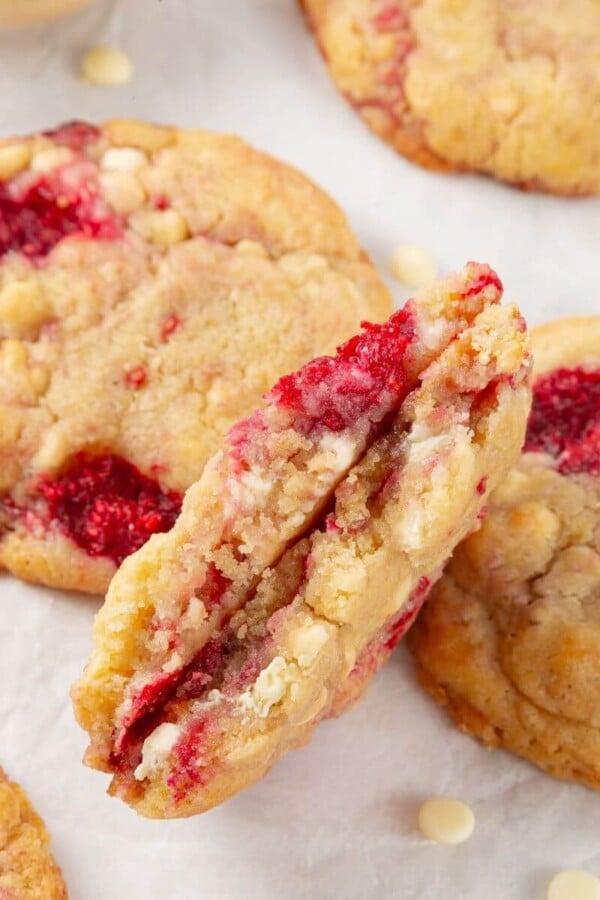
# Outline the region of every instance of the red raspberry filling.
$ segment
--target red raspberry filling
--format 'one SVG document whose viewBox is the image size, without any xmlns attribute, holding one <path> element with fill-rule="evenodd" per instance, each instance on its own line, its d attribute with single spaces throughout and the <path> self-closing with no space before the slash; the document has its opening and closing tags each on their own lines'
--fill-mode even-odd
<svg viewBox="0 0 600 900">
<path fill-rule="evenodd" d="M 191 790 L 208 782 L 210 774 L 206 767 L 202 767 L 202 760 L 200 749 L 210 736 L 215 727 L 205 719 L 201 719 L 192 723 L 186 732 L 185 737 L 176 744 L 173 751 L 177 762 L 177 767 L 166 781 L 176 803 L 182 802 Z"/>
<path fill-rule="evenodd" d="M 502 293 L 504 289 L 501 281 L 495 271 L 487 267 L 470 285 L 468 289 L 462 293 L 462 297 L 467 297 L 472 296 L 486 289 L 487 287 L 492 286 Z M 476 265 L 474 262 L 467 265 Z"/>
<path fill-rule="evenodd" d="M 418 613 L 428 594 L 432 584 L 431 579 L 426 576 L 422 576 L 419 581 L 415 590 L 412 594 L 404 608 L 397 617 L 387 628 L 385 633 L 384 646 L 386 650 L 391 651 L 404 636 L 414 621 Z"/>
<path fill-rule="evenodd" d="M 43 258 L 64 238 L 70 235 L 80 235 L 91 239 L 112 240 L 120 237 L 120 229 L 115 219 L 98 211 L 98 197 L 93 187 L 87 183 L 76 188 L 65 186 L 59 177 L 40 178 L 19 196 L 4 183 L 0 182 L 0 257 L 11 251 L 19 252 L 31 259 Z"/>
<path fill-rule="evenodd" d="M 342 431 L 370 410 L 380 405 L 384 391 L 398 395 L 398 402 L 408 390 L 404 368 L 404 354 L 415 337 L 414 318 L 409 304 L 383 324 L 362 323 L 363 332 L 339 347 L 335 357 L 321 357 L 310 362 L 297 372 L 283 377 L 268 395 L 282 406 L 307 416 L 307 431 L 319 423 L 334 432 Z"/>
<path fill-rule="evenodd" d="M 379 31 L 392 31 L 409 27 L 409 19 L 408 12 L 404 9 L 396 2 L 385 2 L 375 15 L 372 20 L 374 27 Z"/>
<path fill-rule="evenodd" d="M 64 124 L 55 129 L 45 131 L 43 134 L 57 144 L 68 147 L 76 151 L 82 151 L 90 144 L 99 140 L 101 135 L 99 128 L 89 123 L 75 120 Z"/>
<path fill-rule="evenodd" d="M 45 477 L 36 486 L 37 493 L 46 501 L 46 517 L 53 522 L 78 546 L 92 557 L 108 557 L 117 565 L 146 542 L 152 534 L 170 530 L 181 509 L 182 496 L 174 491 L 163 491 L 157 482 L 146 476 L 123 458 L 110 454 L 91 456 L 83 452 L 76 455 L 67 469 L 56 479 Z"/>
<path fill-rule="evenodd" d="M 600 476 L 600 369 L 590 370 L 579 367 L 575 368 L 561 368 L 538 378 L 534 384 L 532 409 L 529 419 L 524 450 L 548 453 L 557 459 L 559 472 L 563 474 L 576 473 L 587 473 Z"/>
</svg>

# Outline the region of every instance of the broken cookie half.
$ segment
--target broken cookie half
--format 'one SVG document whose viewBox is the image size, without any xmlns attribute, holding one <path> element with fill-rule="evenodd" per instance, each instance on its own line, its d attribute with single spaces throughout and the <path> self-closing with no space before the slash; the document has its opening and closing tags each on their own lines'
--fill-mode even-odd
<svg viewBox="0 0 600 900">
<path fill-rule="evenodd" d="M 185 816 L 206 810 L 257 780 L 288 750 L 306 742 L 320 719 L 340 712 L 358 697 L 409 625 L 455 545 L 473 528 L 492 488 L 512 464 L 521 447 L 530 399 L 528 338 L 518 309 L 499 305 L 503 287 L 488 266 L 473 264 L 417 296 L 382 325 L 367 325 L 332 357 L 319 358 L 276 384 L 257 413 L 236 424 L 185 499 L 173 530 L 153 538 L 121 566 L 95 623 L 93 657 L 73 692 L 77 719 L 91 737 L 85 762 L 113 775 L 111 791 L 151 818 Z"/>
</svg>

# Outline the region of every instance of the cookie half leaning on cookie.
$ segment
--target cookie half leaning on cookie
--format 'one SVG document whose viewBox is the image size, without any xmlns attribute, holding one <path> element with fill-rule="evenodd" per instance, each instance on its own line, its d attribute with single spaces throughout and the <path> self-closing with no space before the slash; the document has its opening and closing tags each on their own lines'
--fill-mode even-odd
<svg viewBox="0 0 600 900">
<path fill-rule="evenodd" d="M 501 283 L 488 266 L 474 264 L 416 297 L 382 325 L 367 325 L 332 357 L 322 357 L 280 380 L 268 394 L 263 408 L 231 428 L 221 448 L 186 495 L 181 514 L 170 533 L 155 536 L 116 574 L 95 624 L 93 655 L 73 694 L 77 718 L 91 737 L 85 762 L 113 775 L 111 790 L 148 817 L 183 816 L 201 812 L 258 780 L 283 753 L 306 742 L 320 719 L 339 712 L 358 697 L 410 623 L 455 544 L 472 528 L 489 492 L 513 462 L 521 445 L 530 398 L 528 337 L 517 308 L 500 306 Z"/>
<path fill-rule="evenodd" d="M 199 476 L 227 429 L 260 402 L 260 397 L 278 377 L 319 354 L 331 352 L 366 319 L 379 321 L 392 311 L 389 295 L 355 240 L 341 211 L 301 174 L 230 137 L 158 127 L 130 121 L 112 121 L 100 127 L 77 123 L 46 133 L 0 143 L 0 564 L 22 578 L 61 587 L 103 593 L 119 563 L 155 532 L 169 529 L 179 513 L 183 493 Z"/>
<path fill-rule="evenodd" d="M 600 162 L 597 149 L 600 143 L 600 6 L 596 0 L 458 0 L 300 0 L 338 88 L 374 130 L 408 158 L 429 168 L 483 172 L 527 188 L 562 194 L 591 194 L 600 192 Z"/>
<path fill-rule="evenodd" d="M 0 899 L 5 900 L 67 900 L 67 891 L 60 870 L 49 851 L 49 837 L 43 822 L 33 809 L 29 800 L 21 787 L 8 779 L 0 768 Z"/>
<path fill-rule="evenodd" d="M 462 729 L 479 738 L 489 747 L 504 747 L 528 759 L 554 775 L 600 786 L 600 317 L 560 319 L 533 331 L 534 369 L 533 401 L 524 452 L 519 462 L 493 494 L 483 526 L 459 547 L 445 575 L 431 594 L 426 608 L 411 633 L 410 643 L 423 684 L 449 712 Z"/>
</svg>

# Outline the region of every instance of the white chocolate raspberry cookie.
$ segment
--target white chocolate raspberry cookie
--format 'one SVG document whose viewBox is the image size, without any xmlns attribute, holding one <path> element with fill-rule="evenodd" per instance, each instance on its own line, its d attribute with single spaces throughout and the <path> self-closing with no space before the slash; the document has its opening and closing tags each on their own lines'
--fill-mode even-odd
<svg viewBox="0 0 600 900">
<path fill-rule="evenodd" d="M 301 0 L 337 87 L 373 129 L 406 157 L 429 168 L 483 172 L 526 188 L 562 194 L 600 193 L 600 5 L 596 0 L 410 0 Z"/>
<path fill-rule="evenodd" d="M 0 144 L 0 564 L 22 578 L 65 588 L 104 592 L 117 565 L 155 532 L 169 529 L 179 513 L 183 493 L 199 476 L 227 429 L 259 404 L 261 396 L 279 376 L 321 353 L 330 352 L 358 328 L 361 319 L 383 319 L 391 309 L 389 295 L 352 235 L 340 210 L 302 175 L 233 138 L 117 120 L 98 128 L 76 122 L 50 133 Z"/>
<path fill-rule="evenodd" d="M 456 542 L 472 527 L 489 490 L 515 458 L 521 443 L 529 401 L 527 336 L 516 308 L 499 306 L 501 283 L 487 266 L 473 265 L 415 298 L 383 325 L 368 325 L 331 357 L 322 357 L 280 380 L 267 396 L 264 408 L 232 427 L 219 453 L 208 463 L 198 483 L 187 492 L 181 515 L 169 533 L 155 536 L 116 574 L 95 624 L 93 656 L 73 694 L 78 720 L 92 738 L 85 762 L 115 775 L 110 789 L 148 817 L 184 816 L 205 810 L 258 779 L 286 751 L 306 741 L 320 718 L 340 712 L 358 697 L 408 625 Z"/>
<path fill-rule="evenodd" d="M 61 873 L 49 850 L 50 839 L 43 822 L 33 809 L 24 791 L 16 784 L 9 780 L 0 768 L 0 900 L 67 900 L 67 891 Z"/>
<path fill-rule="evenodd" d="M 28 25 L 47 20 L 65 14 L 73 12 L 88 4 L 92 0 L 0 0 L 0 26 L 15 26 Z"/>
<path fill-rule="evenodd" d="M 600 317 L 558 320 L 533 332 L 535 363 L 534 397 L 524 452 L 519 463 L 492 496 L 490 508 L 481 528 L 460 546 L 411 635 L 410 642 L 423 683 L 463 729 L 491 747 L 502 746 L 534 762 L 551 774 L 600 788 L 600 394 Z"/>
</svg>

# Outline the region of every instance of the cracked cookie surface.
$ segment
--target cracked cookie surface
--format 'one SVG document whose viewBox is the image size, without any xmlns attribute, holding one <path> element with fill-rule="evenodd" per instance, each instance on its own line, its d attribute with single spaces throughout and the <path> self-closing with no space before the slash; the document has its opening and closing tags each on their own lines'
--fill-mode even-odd
<svg viewBox="0 0 600 900">
<path fill-rule="evenodd" d="M 489 511 L 480 529 L 460 546 L 408 639 L 423 683 L 463 729 L 491 747 L 503 746 L 535 763 L 553 775 L 600 788 L 600 700 L 598 672 L 600 653 L 600 338 L 600 317 L 558 320 L 532 332 L 535 363 L 534 400 L 522 459 L 492 496 Z"/>
<path fill-rule="evenodd" d="M 123 564 L 95 621 L 92 658 L 72 692 L 77 719 L 91 737 L 85 763 L 112 774 L 111 791 L 148 817 L 176 817 L 202 812 L 258 780 L 282 754 L 306 742 L 321 719 L 340 713 L 359 698 L 409 626 L 455 544 L 472 528 L 489 492 L 514 461 L 522 442 L 530 395 L 528 335 L 516 306 L 499 306 L 503 286 L 490 267 L 474 264 L 418 295 L 381 326 L 367 326 L 330 357 L 317 359 L 282 380 L 266 395 L 266 407 L 232 427 L 219 451 L 187 494 L 181 514 L 170 533 L 155 536 Z"/>
<path fill-rule="evenodd" d="M 50 839 L 43 822 L 33 809 L 29 800 L 21 787 L 8 779 L 0 768 L 0 900 L 67 900 L 67 891 L 60 871 L 49 850 Z"/>
<path fill-rule="evenodd" d="M 422 0 L 301 0 L 336 85 L 372 128 L 406 157 L 429 168 L 483 172 L 523 187 L 570 195 L 600 192 L 600 5 L 594 0 L 575 0 L 567 5 L 560 0 Z"/>
<path fill-rule="evenodd" d="M 169 529 L 178 514 L 184 491 L 193 483 L 231 424 L 260 404 L 261 396 L 279 376 L 319 354 L 330 352 L 366 319 L 378 321 L 390 313 L 390 297 L 353 236 L 341 211 L 301 174 L 230 137 L 156 127 L 133 121 L 113 121 L 99 127 L 73 122 L 54 131 L 0 143 L 0 564 L 24 579 L 103 594 L 118 564 L 155 532 Z"/>
</svg>

